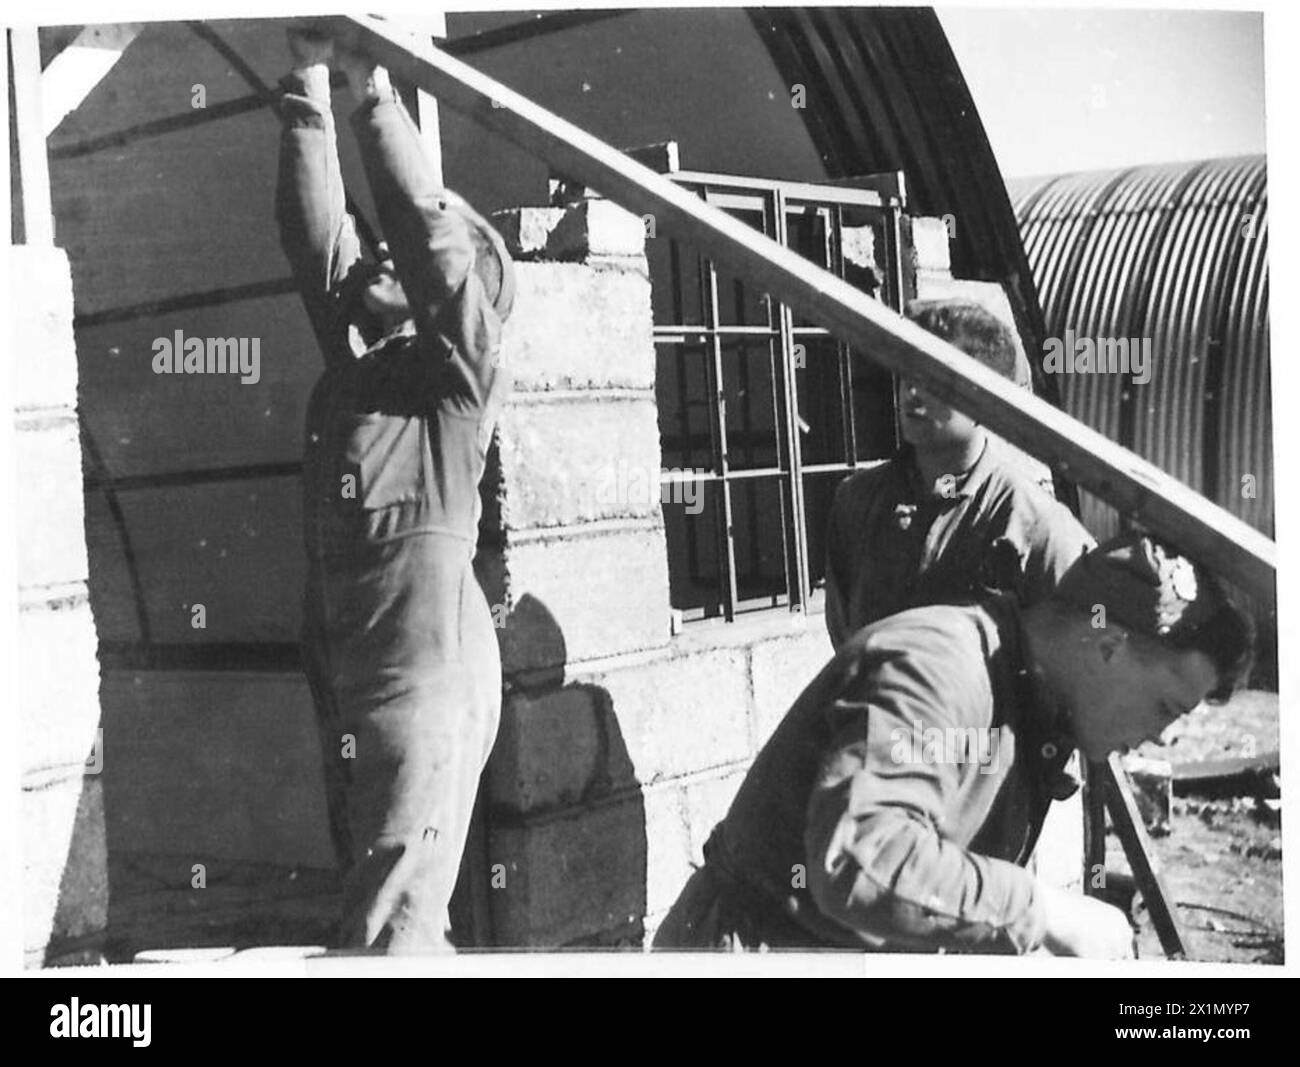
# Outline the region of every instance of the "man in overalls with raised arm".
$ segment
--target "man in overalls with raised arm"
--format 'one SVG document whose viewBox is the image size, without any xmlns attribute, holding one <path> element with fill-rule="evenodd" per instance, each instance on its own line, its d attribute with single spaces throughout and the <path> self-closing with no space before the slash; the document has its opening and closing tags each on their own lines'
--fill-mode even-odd
<svg viewBox="0 0 1300 1067">
<path fill-rule="evenodd" d="M 282 129 L 276 211 L 280 234 L 326 362 L 310 400 L 306 420 L 303 503 L 308 567 L 303 636 L 304 658 L 321 728 L 332 836 L 346 877 L 338 945 L 409 954 L 447 949 L 448 913 L 481 772 L 495 739 L 500 713 L 500 660 L 491 614 L 472 568 L 480 509 L 478 490 L 494 425 L 510 382 L 498 358 L 502 328 L 514 296 L 514 271 L 499 234 L 457 195 L 438 187 L 414 124 L 388 81 L 387 72 L 355 52 L 309 30 L 289 30 L 294 69 L 282 82 Z M 350 117 L 390 255 L 366 261 L 345 203 L 329 86 L 331 61 L 346 74 L 355 105 Z"/>
</svg>

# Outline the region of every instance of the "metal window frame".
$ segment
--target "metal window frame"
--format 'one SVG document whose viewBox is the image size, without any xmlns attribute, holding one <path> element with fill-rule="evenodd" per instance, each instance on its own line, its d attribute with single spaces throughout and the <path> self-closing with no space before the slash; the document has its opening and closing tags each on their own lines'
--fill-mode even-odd
<svg viewBox="0 0 1300 1067">
<path fill-rule="evenodd" d="M 687 624 L 718 618 L 733 623 L 738 615 L 762 611 L 806 612 L 813 595 L 804 479 L 810 475 L 852 472 L 858 465 L 858 431 L 853 408 L 853 362 L 850 347 L 821 326 L 797 325 L 789 304 L 766 300 L 767 324 L 724 324 L 721 320 L 717 265 L 706 256 L 696 254 L 701 322 L 695 325 L 683 322 L 682 246 L 674 239 L 669 254 L 674 323 L 654 325 L 654 344 L 679 346 L 678 396 L 683 437 L 687 438 L 687 406 L 691 401 L 681 346 L 693 344 L 705 348 L 705 400 L 708 406 L 710 460 L 707 471 L 661 471 L 661 487 L 687 483 L 717 486 L 718 498 L 712 503 L 717 559 L 717 613 L 705 608 L 680 609 Z M 820 264 L 843 278 L 845 267 L 841 237 L 846 208 L 873 214 L 884 239 L 879 261 L 887 273 L 880 299 L 898 312 L 905 301 L 901 218 L 905 207 L 902 174 L 875 175 L 830 185 L 694 171 L 673 171 L 666 175 L 716 208 L 762 219 L 762 232 L 789 248 L 791 216 L 809 209 L 823 217 L 826 247 Z M 733 468 L 728 434 L 723 346 L 730 338 L 769 342 L 776 466 Z M 735 507 L 731 492 L 738 483 L 759 479 L 773 482 L 778 490 L 785 593 L 741 599 L 736 556 Z M 795 345 L 801 337 L 834 339 L 838 372 L 842 462 L 804 464 L 801 439 L 800 392 Z M 688 538 L 687 557 L 693 573 L 698 570 L 697 538 Z"/>
</svg>

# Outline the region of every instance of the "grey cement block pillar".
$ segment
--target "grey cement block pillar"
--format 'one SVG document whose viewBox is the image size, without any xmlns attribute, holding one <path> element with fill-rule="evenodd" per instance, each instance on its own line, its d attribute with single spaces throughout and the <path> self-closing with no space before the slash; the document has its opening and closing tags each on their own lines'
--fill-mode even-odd
<svg viewBox="0 0 1300 1067">
<path fill-rule="evenodd" d="M 24 875 L 22 890 L 24 945 L 27 965 L 38 966 L 47 958 L 80 962 L 95 958 L 96 935 L 104 930 L 107 912 L 107 881 L 102 794 L 94 760 L 102 767 L 103 746 L 99 742 L 99 676 L 96 635 L 87 592 L 88 565 L 83 522 L 82 464 L 77 416 L 77 365 L 72 326 L 73 296 L 69 263 L 63 250 L 48 246 L 10 247 L 11 343 L 15 404 L 17 476 L 14 523 L 19 535 L 17 554 L 20 615 L 16 653 L 22 776 L 21 841 Z"/>
<path fill-rule="evenodd" d="M 501 732 L 487 773 L 488 856 L 496 882 L 488 893 L 497 944 L 562 944 L 587 931 L 624 924 L 644 911 L 645 878 L 622 877 L 645 867 L 645 821 L 639 796 L 616 798 L 622 778 L 631 774 L 619 727 L 608 693 L 582 680 L 591 670 L 663 651 L 671 636 L 666 540 L 659 501 L 660 447 L 654 388 L 655 368 L 650 291 L 642 220 L 605 201 L 592 200 L 568 210 L 541 208 L 504 212 L 495 218 L 517 258 L 519 290 L 503 343 L 503 358 L 514 374 L 515 390 L 498 426 L 499 463 L 488 473 L 490 547 L 479 554 L 480 577 L 499 621 L 505 686 Z M 575 804 L 580 808 L 556 819 L 534 815 Z M 593 788 L 606 799 L 587 808 L 583 803 Z M 619 783 L 606 782 L 612 766 Z"/>
<path fill-rule="evenodd" d="M 669 639 L 668 578 L 663 523 L 659 502 L 660 448 L 654 392 L 655 360 L 648 275 L 641 220 L 605 201 L 590 201 L 570 210 L 523 209 L 496 219 L 516 247 L 519 290 L 503 343 L 502 357 L 513 373 L 516 389 L 498 424 L 499 464 L 487 477 L 495 480 L 497 549 L 479 556 L 489 601 L 499 606 L 504 672 L 508 679 L 526 672 L 557 674 L 566 664 L 663 646 Z"/>
</svg>

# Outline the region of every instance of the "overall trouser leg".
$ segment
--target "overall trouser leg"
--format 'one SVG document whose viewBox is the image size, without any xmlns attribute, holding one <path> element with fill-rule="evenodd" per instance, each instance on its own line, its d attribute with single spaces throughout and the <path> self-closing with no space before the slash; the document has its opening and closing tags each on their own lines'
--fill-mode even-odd
<svg viewBox="0 0 1300 1067">
<path fill-rule="evenodd" d="M 495 635 L 483 596 L 467 563 L 443 581 L 405 582 L 409 571 L 428 566 L 425 539 L 417 538 L 385 559 L 384 581 L 401 590 L 395 598 L 378 598 L 390 611 L 372 613 L 350 634 L 322 640 L 307 660 L 327 664 L 328 684 L 316 685 L 334 837 L 345 872 L 341 945 L 387 949 L 390 953 L 446 951 L 447 908 L 457 880 L 480 778 L 496 734 L 500 709 L 500 668 Z"/>
</svg>

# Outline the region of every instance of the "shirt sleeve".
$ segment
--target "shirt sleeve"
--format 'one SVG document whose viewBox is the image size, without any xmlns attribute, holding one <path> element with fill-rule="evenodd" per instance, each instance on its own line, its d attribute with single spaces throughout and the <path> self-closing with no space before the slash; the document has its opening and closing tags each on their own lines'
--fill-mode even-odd
<svg viewBox="0 0 1300 1067">
<path fill-rule="evenodd" d="M 347 212 L 327 76 L 323 70 L 314 72 L 306 82 L 297 72 L 282 79 L 277 111 L 282 123 L 276 196 L 276 216 L 281 245 L 289 261 L 314 330 L 327 360 L 342 354 L 349 355 L 346 331 L 337 327 L 330 309 L 337 289 L 362 255 L 352 216 Z"/>
<path fill-rule="evenodd" d="M 1064 575 L 1079 557 L 1095 546 L 1095 540 L 1066 507 L 1053 500 L 1037 523 L 1031 535 L 1024 566 L 1022 601 L 1026 606 L 1052 595 Z"/>
<path fill-rule="evenodd" d="M 805 837 L 810 891 L 820 910 L 839 923 L 889 947 L 929 950 L 954 949 L 1023 953 L 1033 950 L 1044 939 L 1045 919 L 1034 876 L 1016 864 L 978 854 L 944 837 L 942 817 L 960 783 L 957 764 L 909 759 L 900 746 L 910 745 L 917 729 L 988 726 L 988 717 L 979 713 L 980 702 L 989 700 L 987 674 L 953 662 L 953 656 L 921 656 L 898 652 L 858 674 L 859 679 L 826 711 L 830 742 L 808 808 Z"/>
<path fill-rule="evenodd" d="M 447 413 L 478 418 L 500 397 L 504 376 L 498 360 L 503 325 L 473 265 L 476 252 L 470 226 L 464 215 L 448 206 L 446 192 L 435 183 L 416 126 L 394 93 L 357 109 L 352 120 L 383 231 L 419 335 L 448 355 L 440 385 L 439 403 Z"/>
</svg>

